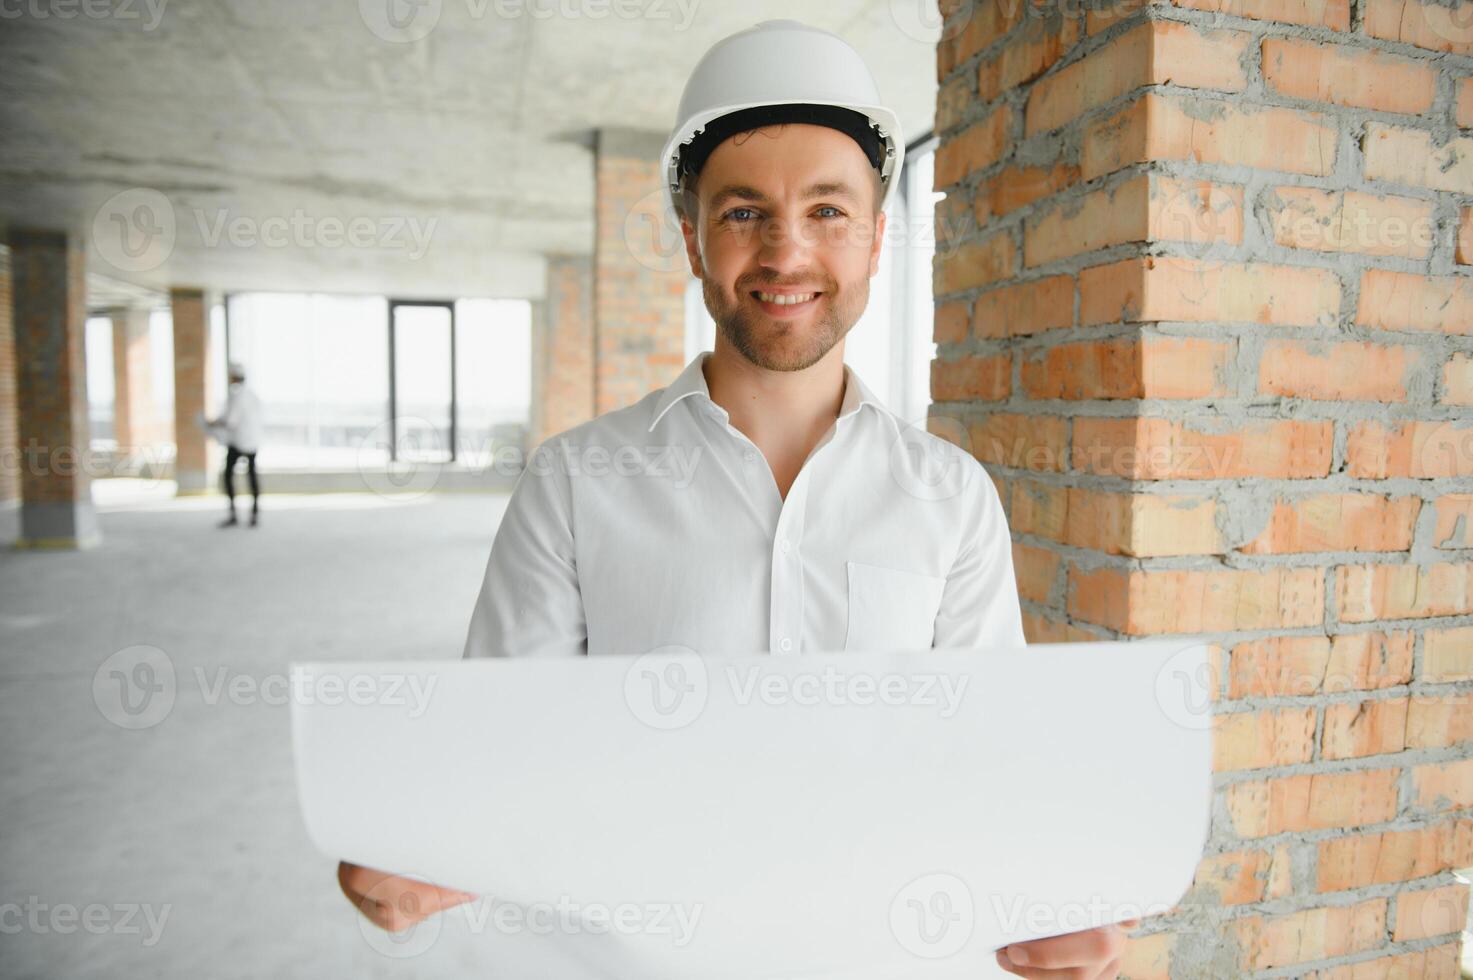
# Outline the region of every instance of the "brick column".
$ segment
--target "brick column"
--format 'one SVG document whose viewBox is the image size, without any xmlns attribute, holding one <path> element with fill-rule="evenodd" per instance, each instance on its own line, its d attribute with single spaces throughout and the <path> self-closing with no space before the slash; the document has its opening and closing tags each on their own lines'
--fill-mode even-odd
<svg viewBox="0 0 1473 980">
<path fill-rule="evenodd" d="M 13 322 L 10 253 L 8 247 L 0 244 L 0 547 L 12 544 L 20 535 L 21 484 L 20 475 L 23 461 L 19 451 L 15 350 Z"/>
<path fill-rule="evenodd" d="M 1454 976 L 1469 891 L 1448 870 L 1473 864 L 1473 398 L 1473 7 L 1397 0 L 1116 0 L 1087 11 L 1065 0 L 947 1 L 939 65 L 937 188 L 948 195 L 937 211 L 935 429 L 963 441 L 988 468 L 1006 500 L 1026 629 L 1033 642 L 1172 635 L 1212 642 L 1220 654 L 1214 719 L 1218 796 L 1210 839 L 1184 906 L 1146 920 L 1130 943 L 1123 977 Z"/>
<path fill-rule="evenodd" d="M 596 233 L 594 258 L 595 410 L 599 414 L 634 403 L 651 390 L 671 383 L 684 365 L 684 288 L 690 274 L 678 232 L 663 225 L 658 159 L 665 135 L 605 128 L 596 135 Z"/>
<path fill-rule="evenodd" d="M 177 494 L 189 495 L 215 492 L 224 455 L 196 422 L 200 413 L 208 413 L 212 383 L 208 376 L 209 358 L 209 304 L 207 294 L 200 289 L 176 288 L 171 290 L 173 325 L 175 388 L 174 428 L 176 447 Z"/>
<path fill-rule="evenodd" d="M 566 430 L 594 416 L 594 367 L 592 299 L 593 263 L 588 256 L 548 256 L 545 299 L 533 304 L 532 341 L 533 382 L 529 450 L 550 436 Z"/>
<path fill-rule="evenodd" d="M 150 310 L 126 308 L 109 311 L 112 324 L 114 390 L 114 433 L 120 453 L 150 445 L 157 440 L 151 373 L 149 326 Z"/>
<path fill-rule="evenodd" d="M 16 384 L 17 438 L 21 455 L 21 545 L 42 548 L 87 548 L 99 542 L 99 531 L 91 499 L 87 463 L 90 450 L 87 411 L 85 359 L 85 260 L 80 242 L 63 233 L 12 229 L 9 235 Z"/>
</svg>

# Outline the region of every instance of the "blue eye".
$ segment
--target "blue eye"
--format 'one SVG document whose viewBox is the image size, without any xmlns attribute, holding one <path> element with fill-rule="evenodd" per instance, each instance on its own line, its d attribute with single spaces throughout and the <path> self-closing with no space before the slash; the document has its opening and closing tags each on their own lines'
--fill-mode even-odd
<svg viewBox="0 0 1473 980">
<path fill-rule="evenodd" d="M 842 217 L 843 213 L 838 208 L 831 206 L 825 206 L 819 209 L 822 211 L 832 211 L 836 212 L 836 217 Z"/>
<path fill-rule="evenodd" d="M 732 216 L 741 211 L 751 212 L 755 213 L 754 209 L 746 207 L 739 207 L 728 211 L 725 217 L 729 220 L 733 220 Z"/>
</svg>

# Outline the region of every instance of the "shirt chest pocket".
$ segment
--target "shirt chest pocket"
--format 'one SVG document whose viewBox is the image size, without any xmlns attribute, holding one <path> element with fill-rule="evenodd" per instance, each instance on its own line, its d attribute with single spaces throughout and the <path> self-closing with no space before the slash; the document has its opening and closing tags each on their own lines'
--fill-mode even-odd
<svg viewBox="0 0 1473 980">
<path fill-rule="evenodd" d="M 845 650 L 883 652 L 924 649 L 932 646 L 935 622 L 943 594 L 946 579 L 904 570 L 851 561 L 847 563 L 848 583 L 848 605 Z"/>
</svg>

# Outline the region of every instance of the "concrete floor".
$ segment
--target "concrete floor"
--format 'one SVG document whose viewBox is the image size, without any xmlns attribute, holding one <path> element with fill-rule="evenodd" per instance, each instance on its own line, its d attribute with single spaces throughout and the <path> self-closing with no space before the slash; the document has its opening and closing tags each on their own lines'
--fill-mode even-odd
<svg viewBox="0 0 1473 980">
<path fill-rule="evenodd" d="M 131 495 L 123 480 L 97 484 L 103 545 L 85 553 L 0 553 L 0 957 L 0 977 L 297 977 L 558 976 L 556 967 L 534 968 L 537 956 L 502 957 L 509 944 L 537 945 L 535 938 L 478 935 L 469 916 L 447 915 L 437 928 L 401 945 L 365 926 L 337 890 L 334 859 L 316 852 L 303 830 L 294 789 L 287 706 L 252 692 L 296 659 L 457 658 L 505 496 L 439 493 L 401 502 L 369 494 L 266 497 L 261 529 L 216 530 L 222 499 L 168 499 L 169 487 Z M 138 644 L 156 647 L 173 663 L 177 692 L 170 711 L 150 727 L 130 730 L 109 677 L 93 682 L 109 656 Z M 248 693 L 237 698 L 218 694 L 222 680 Z"/>
</svg>

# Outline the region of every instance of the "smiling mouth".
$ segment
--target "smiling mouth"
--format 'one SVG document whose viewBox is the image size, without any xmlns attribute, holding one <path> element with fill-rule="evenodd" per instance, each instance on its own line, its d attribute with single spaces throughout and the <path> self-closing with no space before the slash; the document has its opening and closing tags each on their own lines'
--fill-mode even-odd
<svg viewBox="0 0 1473 980">
<path fill-rule="evenodd" d="M 820 291 L 787 294 L 770 293 L 760 290 L 753 290 L 748 293 L 763 310 L 770 314 L 780 316 L 791 315 L 805 311 L 814 306 L 824 293 Z"/>
</svg>

